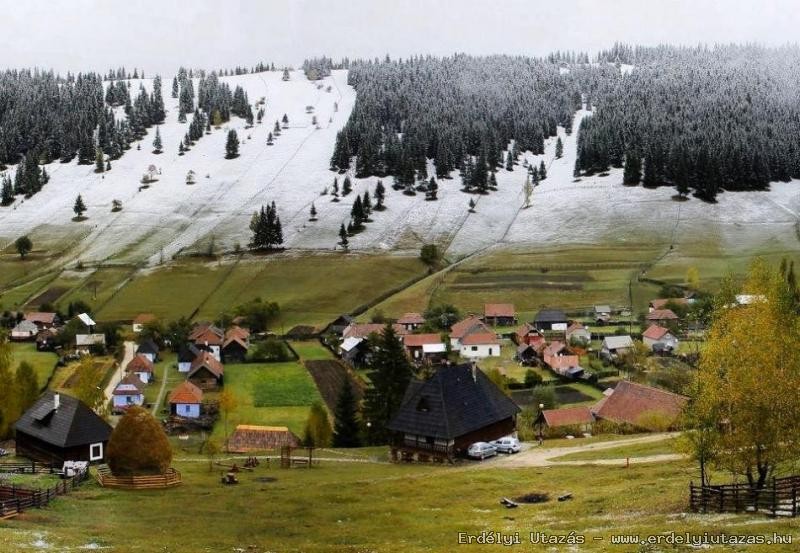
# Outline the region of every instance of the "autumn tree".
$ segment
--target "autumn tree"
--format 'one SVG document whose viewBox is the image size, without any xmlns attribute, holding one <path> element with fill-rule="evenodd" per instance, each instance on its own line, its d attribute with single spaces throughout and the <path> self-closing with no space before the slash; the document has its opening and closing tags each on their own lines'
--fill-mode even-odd
<svg viewBox="0 0 800 553">
<path fill-rule="evenodd" d="M 105 368 L 102 362 L 96 362 L 92 356 L 87 355 L 82 357 L 76 370 L 77 377 L 75 385 L 72 389 L 74 393 L 75 397 L 100 414 L 104 411 L 105 397 L 104 391 L 102 385 L 105 375 Z"/>
<path fill-rule="evenodd" d="M 306 424 L 304 433 L 303 443 L 308 446 L 315 447 L 330 447 L 332 438 L 332 430 L 327 411 L 321 402 L 317 401 L 312 404 Z"/>
<path fill-rule="evenodd" d="M 11 424 L 15 418 L 14 414 L 15 398 L 12 372 L 11 374 L 12 354 L 11 347 L 4 334 L 0 331 L 0 438 L 5 438 L 9 436 Z"/>
<path fill-rule="evenodd" d="M 238 398 L 231 390 L 226 388 L 219 395 L 218 399 L 220 412 L 222 412 L 224 424 L 224 436 L 226 452 L 228 448 L 228 423 L 229 415 L 238 409 Z"/>
<path fill-rule="evenodd" d="M 32 365 L 26 361 L 21 361 L 17 368 L 15 378 L 15 383 L 17 410 L 17 414 L 23 413 L 35 403 L 39 396 L 39 385 L 36 373 Z"/>
<path fill-rule="evenodd" d="M 756 260 L 752 265 L 743 286 L 737 290 L 729 280 L 725 281 L 716 303 L 712 324 L 701 360 L 688 418 L 706 434 L 698 443 L 695 458 L 711 458 L 715 467 L 746 478 L 753 489 L 762 489 L 770 477 L 800 456 L 800 401 L 796 395 L 800 384 L 800 351 L 796 346 L 800 338 L 800 320 L 794 308 L 794 299 L 786 282 L 779 272 L 762 260 Z M 762 299 L 746 305 L 738 305 L 732 300 L 738 292 Z M 703 452 L 701 446 L 713 444 L 710 452 Z"/>
<path fill-rule="evenodd" d="M 700 279 L 699 270 L 695 267 L 692 266 L 687 269 L 686 278 L 686 285 L 692 290 L 698 290 L 700 286 Z"/>
<path fill-rule="evenodd" d="M 146 410 L 139 406 L 130 406 L 112 433 L 108 443 L 107 452 L 109 465 L 113 474 L 117 476 L 165 474 L 172 460 L 172 449 L 168 439 L 160 423 Z"/>
</svg>

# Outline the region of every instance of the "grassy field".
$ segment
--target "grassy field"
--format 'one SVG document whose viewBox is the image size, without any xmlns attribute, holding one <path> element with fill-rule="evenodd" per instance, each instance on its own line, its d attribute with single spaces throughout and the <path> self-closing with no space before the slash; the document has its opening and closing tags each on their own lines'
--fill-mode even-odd
<svg viewBox="0 0 800 553">
<path fill-rule="evenodd" d="M 319 342 L 315 340 L 310 340 L 308 341 L 291 341 L 290 345 L 299 356 L 301 361 L 306 360 L 317 360 L 334 359 L 333 354 Z"/>
<path fill-rule="evenodd" d="M 669 438 L 661 441 L 642 443 L 620 446 L 612 448 L 593 450 L 569 454 L 554 458 L 555 461 L 588 461 L 602 459 L 622 459 L 627 458 L 676 453 L 676 444 L 674 438 Z"/>
<path fill-rule="evenodd" d="M 614 547 L 609 544 L 611 534 L 653 534 L 679 527 L 681 532 L 756 534 L 788 533 L 798 538 L 798 527 L 795 521 L 747 515 L 699 515 L 687 513 L 687 487 L 697 470 L 688 461 L 605 467 L 565 466 L 475 470 L 473 465 L 462 468 L 321 461 L 319 468 L 287 470 L 263 465 L 254 471 L 239 473 L 239 486 L 221 486 L 218 470 L 209 471 L 208 463 L 197 457 L 173 463 L 183 474 L 184 485 L 168 491 L 131 492 L 102 489 L 91 479 L 77 491 L 52 503 L 47 509 L 31 511 L 23 517 L 5 522 L 1 540 L 5 551 L 30 549 L 33 542 L 48 544 L 50 550 L 106 548 L 113 553 L 214 551 L 283 552 L 371 551 L 380 552 L 451 552 L 458 549 L 458 533 L 488 531 L 519 532 L 525 540 L 533 530 L 561 535 L 572 531 L 586 536 L 586 544 L 573 549 L 583 551 L 659 551 L 625 546 Z M 549 494 L 549 501 L 508 511 L 499 504 L 500 497 L 514 497 L 533 492 Z M 472 545 L 474 551 L 505 551 L 509 548 L 500 545 Z M 558 502 L 554 498 L 568 491 L 574 495 L 572 501 Z M 549 549 L 522 544 L 515 550 L 536 551 Z M 776 551 L 774 547 L 752 546 L 747 551 Z M 277 479 L 271 482 L 258 481 L 266 476 Z"/>
<path fill-rule="evenodd" d="M 321 398 L 308 371 L 298 362 L 265 364 L 230 364 L 225 366 L 225 387 L 233 392 L 238 401 L 238 408 L 230 416 L 228 423 L 230 431 L 238 424 L 272 425 L 287 426 L 298 435 L 302 435 L 308 415 L 310 405 Z M 223 431 L 222 424 L 216 424 L 215 434 L 220 435 Z"/>
<path fill-rule="evenodd" d="M 128 320 L 144 310 L 168 320 L 196 313 L 198 318 L 213 318 L 257 297 L 279 303 L 282 313 L 279 325 L 286 330 L 298 323 L 324 325 L 341 313 L 350 311 L 406 283 L 423 272 L 423 265 L 416 258 L 396 256 L 286 256 L 221 264 L 188 260 L 137 275 L 103 305 L 98 315 L 102 319 Z M 107 281 L 113 283 L 122 276 L 109 274 Z M 80 290 L 87 292 L 92 289 L 85 283 Z"/>
<path fill-rule="evenodd" d="M 154 369 L 155 381 L 145 387 L 145 404 L 153 404 L 157 400 L 163 379 L 167 381 L 165 394 L 162 400 L 162 403 L 157 406 L 156 413 L 166 414 L 164 409 L 170 393 L 179 383 L 185 380 L 185 374 L 180 373 L 177 369 L 177 355 L 167 350 L 163 350 L 160 354 L 160 361 L 154 365 Z"/>
<path fill-rule="evenodd" d="M 58 358 L 56 354 L 51 352 L 37 352 L 35 343 L 11 343 L 11 349 L 13 357 L 13 367 L 24 361 L 32 365 L 37 376 L 37 381 L 40 387 L 44 387 L 54 370 Z"/>
</svg>

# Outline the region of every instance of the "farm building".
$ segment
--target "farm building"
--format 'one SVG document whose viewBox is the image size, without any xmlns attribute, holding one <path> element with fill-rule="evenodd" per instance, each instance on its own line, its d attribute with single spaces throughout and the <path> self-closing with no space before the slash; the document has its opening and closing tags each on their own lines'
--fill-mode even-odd
<svg viewBox="0 0 800 553">
<path fill-rule="evenodd" d="M 41 330 L 48 329 L 59 326 L 60 320 L 57 313 L 47 312 L 29 312 L 24 314 L 24 320 L 34 323 Z"/>
<path fill-rule="evenodd" d="M 460 341 L 461 346 L 459 352 L 462 357 L 469 359 L 475 359 L 489 357 L 497 357 L 501 355 L 501 343 L 494 332 L 473 332 L 463 337 Z"/>
<path fill-rule="evenodd" d="M 39 332 L 36 337 L 36 346 L 38 351 L 49 351 L 55 348 L 55 339 L 58 333 L 58 329 L 54 328 L 46 329 Z"/>
<path fill-rule="evenodd" d="M 342 337 L 343 339 L 350 338 L 359 338 L 366 339 L 372 334 L 378 335 L 382 334 L 386 326 L 385 324 L 373 323 L 352 323 L 343 330 Z M 404 327 L 396 323 L 391 326 L 399 337 L 409 333 Z"/>
<path fill-rule="evenodd" d="M 300 439 L 285 426 L 270 426 L 238 425 L 228 441 L 228 450 L 234 453 L 245 453 L 255 451 L 275 450 L 285 446 L 294 447 L 300 447 Z"/>
<path fill-rule="evenodd" d="M 328 332 L 341 336 L 344 330 L 356 320 L 348 315 L 339 315 L 333 322 L 329 324 L 326 330 Z"/>
<path fill-rule="evenodd" d="M 678 338 L 667 328 L 654 324 L 647 328 L 642 335 L 643 343 L 651 350 L 657 349 L 663 351 L 674 351 L 678 345 Z"/>
<path fill-rule="evenodd" d="M 145 325 L 156 321 L 157 319 L 155 315 L 150 313 L 145 313 L 137 315 L 133 320 L 132 323 L 132 331 L 135 333 L 139 333 L 143 330 Z"/>
<path fill-rule="evenodd" d="M 541 332 L 536 329 L 531 323 L 525 323 L 515 331 L 511 338 L 519 345 L 526 344 L 534 346 L 540 343 L 544 342 L 544 337 Z"/>
<path fill-rule="evenodd" d="M 578 355 L 560 354 L 550 355 L 545 353 L 543 360 L 545 364 L 555 373 L 569 378 L 578 378 L 583 375 L 584 371 L 580 364 Z"/>
<path fill-rule="evenodd" d="M 223 383 L 224 366 L 209 352 L 203 351 L 192 363 L 187 379 L 198 387 L 203 390 L 214 390 L 220 388 Z"/>
<path fill-rule="evenodd" d="M 516 351 L 515 358 L 519 361 L 523 363 L 529 363 L 533 361 L 537 356 L 536 350 L 530 345 L 525 343 L 523 343 L 518 346 Z"/>
<path fill-rule="evenodd" d="M 39 332 L 39 328 L 34 322 L 23 320 L 11 329 L 10 336 L 11 340 L 16 341 L 31 341 L 35 340 L 37 335 Z"/>
<path fill-rule="evenodd" d="M 194 327 L 189 336 L 189 340 L 194 344 L 196 348 L 206 351 L 212 354 L 217 361 L 222 361 L 221 351 L 224 341 L 225 334 L 223 330 L 216 326 L 210 323 L 197 323 Z"/>
<path fill-rule="evenodd" d="M 113 428 L 86 405 L 73 397 L 48 391 L 29 409 L 25 412 L 15 425 L 17 455 L 61 466 L 66 460 L 79 461 L 101 462 L 105 460 L 106 445 Z"/>
<path fill-rule="evenodd" d="M 130 361 L 125 368 L 127 373 L 136 375 L 141 382 L 145 384 L 149 384 L 153 378 L 153 373 L 154 367 L 152 362 L 149 357 L 143 354 L 137 354 Z"/>
<path fill-rule="evenodd" d="M 357 337 L 346 337 L 339 346 L 338 351 L 341 358 L 354 366 L 361 366 L 365 361 L 369 348 L 367 340 L 365 338 Z"/>
<path fill-rule="evenodd" d="M 226 331 L 221 351 L 224 362 L 229 363 L 239 363 L 244 362 L 250 345 L 249 339 L 251 334 L 247 329 L 237 326 L 233 326 Z"/>
<path fill-rule="evenodd" d="M 651 310 L 645 317 L 646 321 L 651 324 L 657 324 L 661 326 L 674 325 L 679 319 L 677 315 L 670 309 Z"/>
<path fill-rule="evenodd" d="M 426 381 L 413 380 L 407 389 L 401 406 L 387 428 L 394 433 L 391 444 L 391 452 L 393 460 L 450 460 L 466 451 L 469 445 L 477 441 L 490 441 L 513 433 L 516 429 L 516 415 L 521 409 L 506 395 L 473 363 L 442 367 Z"/>
<path fill-rule="evenodd" d="M 587 407 L 570 407 L 566 408 L 543 410 L 540 411 L 534 424 L 542 429 L 547 428 L 550 429 L 563 428 L 575 429 L 576 432 L 591 432 L 595 419 L 591 410 Z"/>
<path fill-rule="evenodd" d="M 517 320 L 515 308 L 514 304 L 501 303 L 503 304 L 485 304 L 484 311 L 484 315 L 483 319 L 485 323 L 495 326 L 510 326 L 516 324 Z"/>
<path fill-rule="evenodd" d="M 192 383 L 188 381 L 184 381 L 173 390 L 169 398 L 170 409 L 170 413 L 177 416 L 189 418 L 198 418 L 201 413 L 201 407 L 203 398 L 203 394 L 202 390 Z"/>
<path fill-rule="evenodd" d="M 177 355 L 178 371 L 184 373 L 188 373 L 191 368 L 191 363 L 197 358 L 201 351 L 192 344 L 184 344 L 180 349 Z"/>
<path fill-rule="evenodd" d="M 399 320 L 398 318 L 397 324 L 401 325 L 407 331 L 415 331 L 420 327 L 425 324 L 425 319 L 420 313 L 405 313 Z"/>
<path fill-rule="evenodd" d="M 410 334 L 403 337 L 403 344 L 410 359 L 418 364 L 427 363 L 434 363 L 441 362 L 446 356 L 447 348 L 440 334 L 432 333 L 426 334 Z"/>
<path fill-rule="evenodd" d="M 658 310 L 662 310 L 667 308 L 668 304 L 681 305 L 688 305 L 693 301 L 689 299 L 683 297 L 681 298 L 663 298 L 651 300 L 648 307 L 650 312 Z"/>
<path fill-rule="evenodd" d="M 94 333 L 90 334 L 75 334 L 75 347 L 78 352 L 95 353 L 102 352 L 105 350 L 106 342 L 105 334 L 97 334 Z"/>
<path fill-rule="evenodd" d="M 674 426 L 688 401 L 686 397 L 659 389 L 627 381 L 620 381 L 613 390 L 596 404 L 592 409 L 596 418 L 607 420 L 614 423 L 630 425 L 636 427 L 649 427 L 655 423 L 665 428 Z"/>
<path fill-rule="evenodd" d="M 117 385 L 114 389 L 112 395 L 112 404 L 115 411 L 122 410 L 132 405 L 142 405 L 144 402 L 144 384 L 137 375 L 133 373 L 128 373 Z"/>
<path fill-rule="evenodd" d="M 591 333 L 584 325 L 579 322 L 574 322 L 567 328 L 565 336 L 568 342 L 577 342 L 581 344 L 588 344 L 591 340 Z"/>
<path fill-rule="evenodd" d="M 467 318 L 452 325 L 450 334 L 449 335 L 452 348 L 460 350 L 464 338 L 470 334 L 476 333 L 481 334 L 493 334 L 492 330 L 482 321 L 478 317 L 472 316 L 467 317 Z"/>
<path fill-rule="evenodd" d="M 626 335 L 627 336 L 608 336 L 603 339 L 601 350 L 601 355 L 602 355 L 608 358 L 615 358 L 633 350 L 634 344 L 632 338 Z"/>
<path fill-rule="evenodd" d="M 159 352 L 159 348 L 157 344 L 151 339 L 147 339 L 140 343 L 136 351 L 136 355 L 141 355 L 147 358 L 151 363 L 155 363 L 158 359 Z"/>
<path fill-rule="evenodd" d="M 612 310 L 611 306 L 607 305 L 595 305 L 593 309 L 594 313 L 594 317 L 595 321 L 599 324 L 604 324 L 610 320 L 612 315 Z"/>
<path fill-rule="evenodd" d="M 536 315 L 533 322 L 533 326 L 540 331 L 566 331 L 568 324 L 568 319 L 563 311 L 556 309 L 541 309 Z"/>
</svg>

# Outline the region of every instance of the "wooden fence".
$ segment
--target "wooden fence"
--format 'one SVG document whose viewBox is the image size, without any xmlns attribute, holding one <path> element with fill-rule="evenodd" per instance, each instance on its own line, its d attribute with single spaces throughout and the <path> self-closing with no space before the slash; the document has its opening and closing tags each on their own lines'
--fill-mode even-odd
<svg viewBox="0 0 800 553">
<path fill-rule="evenodd" d="M 0 519 L 10 518 L 18 515 L 27 509 L 43 507 L 56 497 L 69 493 L 86 478 L 86 471 L 82 471 L 73 476 L 61 481 L 51 488 L 43 489 L 31 489 L 23 486 L 9 485 L 0 485 Z M 24 464 L 28 474 L 36 473 L 57 472 L 51 467 L 39 464 L 39 470 L 31 469 L 31 465 L 27 463 L 3 463 L 0 467 L 0 472 L 12 472 L 5 469 Z M 24 472 L 20 470 L 12 471 L 19 474 Z"/>
<path fill-rule="evenodd" d="M 181 473 L 173 468 L 169 468 L 165 474 L 161 475 L 135 476 L 114 476 L 106 465 L 100 465 L 97 469 L 97 480 L 101 486 L 111 488 L 134 490 L 145 489 L 163 489 L 173 487 L 182 484 Z"/>
<path fill-rule="evenodd" d="M 690 508 L 696 512 L 732 512 L 737 513 L 741 512 L 760 513 L 772 516 L 779 516 L 796 517 L 798 513 L 798 494 L 800 490 L 800 476 L 792 476 L 783 478 L 775 478 L 763 488 L 759 490 L 754 490 L 746 483 L 718 485 L 697 486 L 690 482 Z"/>
</svg>

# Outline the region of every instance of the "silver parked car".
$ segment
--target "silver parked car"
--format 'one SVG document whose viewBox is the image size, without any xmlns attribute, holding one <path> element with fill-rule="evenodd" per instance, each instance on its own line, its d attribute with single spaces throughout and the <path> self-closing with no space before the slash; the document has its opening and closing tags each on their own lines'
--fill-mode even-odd
<svg viewBox="0 0 800 553">
<path fill-rule="evenodd" d="M 503 453 L 511 454 L 518 453 L 521 449 L 520 443 L 518 439 L 511 437 L 506 437 L 496 440 L 492 441 L 491 445 L 495 446 L 498 452 Z"/>
<path fill-rule="evenodd" d="M 469 447 L 467 451 L 468 457 L 482 460 L 488 457 L 497 455 L 497 448 L 492 444 L 485 442 L 476 442 Z"/>
</svg>

